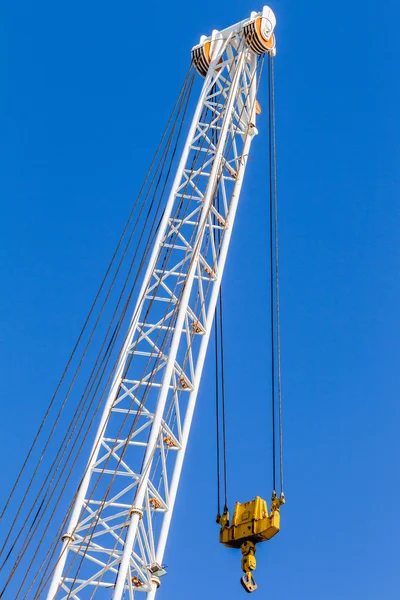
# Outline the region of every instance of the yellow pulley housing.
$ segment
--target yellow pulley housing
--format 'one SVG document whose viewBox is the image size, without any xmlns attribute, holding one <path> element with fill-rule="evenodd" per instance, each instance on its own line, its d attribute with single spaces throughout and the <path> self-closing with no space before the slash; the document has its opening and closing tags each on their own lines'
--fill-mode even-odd
<svg viewBox="0 0 400 600">
<path fill-rule="evenodd" d="M 239 548 L 244 541 L 250 541 L 257 543 L 265 541 L 270 539 L 279 532 L 280 526 L 280 516 L 279 509 L 282 501 L 278 500 L 279 506 L 272 501 L 271 511 L 269 514 L 266 501 L 257 496 L 254 500 L 244 503 L 236 503 L 231 523 L 221 527 L 220 534 L 220 542 L 227 547 L 235 548 Z"/>
</svg>

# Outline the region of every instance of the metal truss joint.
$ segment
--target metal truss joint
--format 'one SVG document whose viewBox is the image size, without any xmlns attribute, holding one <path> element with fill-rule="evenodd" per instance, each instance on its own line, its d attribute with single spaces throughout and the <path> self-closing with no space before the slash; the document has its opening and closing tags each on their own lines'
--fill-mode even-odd
<svg viewBox="0 0 400 600">
<path fill-rule="evenodd" d="M 140 521 L 143 517 L 143 510 L 137 507 L 132 507 L 129 514 L 130 514 L 130 518 L 131 517 L 135 514 L 139 515 L 139 519 Z"/>
<path fill-rule="evenodd" d="M 70 540 L 68 541 L 74 542 L 75 541 L 75 537 L 72 533 L 68 532 L 66 532 L 66 533 L 62 535 L 61 539 L 64 543 L 65 540 Z"/>
</svg>

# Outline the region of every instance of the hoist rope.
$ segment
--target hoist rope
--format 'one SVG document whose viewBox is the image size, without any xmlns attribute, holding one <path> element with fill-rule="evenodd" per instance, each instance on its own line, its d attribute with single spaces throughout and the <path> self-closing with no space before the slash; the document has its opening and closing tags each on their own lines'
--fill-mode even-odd
<svg viewBox="0 0 400 600">
<path fill-rule="evenodd" d="M 228 509 L 227 478 L 227 444 L 226 421 L 225 390 L 224 344 L 223 343 L 222 288 L 221 286 L 215 313 L 214 325 L 215 329 L 215 380 L 216 402 L 216 452 L 217 474 L 217 519 L 221 514 L 221 478 L 223 481 L 224 504 L 223 511 L 225 513 Z M 221 459 L 221 430 L 222 432 L 222 462 Z M 221 414 L 221 420 L 222 426 L 220 426 L 220 412 Z M 222 463 L 222 478 L 221 475 L 221 461 Z"/>
<path fill-rule="evenodd" d="M 0 519 L 3 517 L 13 497 L 28 463 L 33 451 L 37 444 L 41 433 L 45 424 L 49 417 L 51 411 L 70 366 L 90 320 L 115 260 L 133 217 L 136 213 L 136 209 L 139 201 L 161 148 L 177 107 L 189 80 L 191 70 L 191 66 L 187 73 L 186 77 L 159 143 L 146 176 L 134 204 L 112 257 L 88 314 L 80 332 L 77 340 L 51 400 L 22 466 L 0 515 Z M 42 452 L 42 458 L 54 433 L 55 428 L 63 410 L 66 401 L 71 390 L 70 386 L 53 426 L 50 434 L 46 439 L 46 444 Z M 91 340 L 95 329 L 98 323 L 98 318 L 83 354 L 83 358 Z M 83 360 L 81 359 L 74 377 L 73 381 L 78 373 L 82 364 Z M 36 473 L 36 469 L 31 479 L 31 483 Z M 25 497 L 20 504 L 21 509 L 25 499 Z"/>
<path fill-rule="evenodd" d="M 83 544 L 87 541 L 88 533 L 87 531 L 80 543 L 80 548 L 82 548 Z M 97 486 L 100 480 L 100 477 L 96 483 L 94 488 L 91 493 L 88 501 L 89 503 Z M 104 473 L 105 469 L 107 466 L 110 459 L 109 455 L 103 467 L 102 471 L 100 475 Z M 121 454 L 120 459 L 115 470 L 114 476 L 112 481 L 113 481 L 117 470 L 121 461 L 123 457 L 123 454 Z M 126 423 L 127 417 L 126 417 L 121 425 L 120 430 L 121 431 Z M 107 494 L 110 487 L 108 487 L 105 495 L 101 503 L 105 502 L 106 498 L 106 494 Z M 75 562 L 77 556 L 76 554 L 69 568 L 69 571 L 72 566 L 73 562 Z M 133 401 L 127 410 L 129 411 L 132 409 Z M 116 443 L 115 441 L 111 449 L 113 451 L 115 447 Z M 102 395 L 101 402 L 102 402 L 104 398 L 104 391 Z M 86 555 L 87 549 L 84 549 L 84 556 Z M 43 585 L 47 585 L 48 578 Z M 108 381 L 105 389 L 107 389 L 109 383 Z M 42 585 L 43 579 L 42 579 L 39 585 Z M 129 439 L 129 434 L 127 437 L 127 442 Z M 94 532 L 94 529 L 90 538 L 90 540 Z M 119 432 L 116 437 L 119 438 Z M 39 590 L 41 591 L 44 589 L 43 587 Z M 143 376 L 141 380 L 143 382 Z M 50 577 L 52 573 L 50 573 L 49 577 Z M 47 570 L 45 574 L 47 574 Z M 144 401 L 143 404 L 144 406 Z M 72 505 L 71 508 L 72 510 Z M 97 520 L 96 523 L 97 525 Z"/>
<path fill-rule="evenodd" d="M 188 78 L 186 78 L 186 81 L 184 86 L 186 90 L 187 88 L 187 84 Z M 165 160 L 160 162 L 161 165 L 164 164 Z M 142 266 L 144 265 L 144 261 L 142 259 Z M 83 441 L 80 448 L 81 451 L 83 443 Z M 27 546 L 25 546 L 24 549 L 25 551 L 27 548 Z M 149 242 L 147 242 L 148 247 L 149 246 Z M 15 568 L 14 567 L 13 572 L 15 572 Z M 65 487 L 65 482 L 64 485 L 63 490 Z M 37 519 L 37 516 L 35 516 L 35 519 Z M 30 538 L 30 542 L 32 539 L 33 538 Z M 193 81 L 193 76 L 192 78 L 192 83 Z M 131 294 L 132 292 L 134 290 L 131 290 Z M 103 369 L 103 373 L 104 375 L 104 371 Z M 43 542 L 43 538 L 42 536 L 42 540 Z M 31 528 L 33 525 L 32 523 Z M 191 74 L 194 75 L 194 73 Z M 17 565 L 14 566 L 18 566 L 18 564 Z M 180 95 L 182 98 L 181 94 Z M 78 455 L 76 458 L 77 459 Z M 60 501 L 60 496 L 59 499 Z M 16 562 L 18 563 L 18 561 Z M 191 88 L 191 85 L 190 86 Z M 75 461 L 76 463 L 76 460 Z M 43 500 L 42 501 L 43 503 Z M 54 512 L 53 513 L 54 515 Z M 39 545 L 40 547 L 40 544 Z M 38 548 L 37 549 L 38 551 Z M 7 584 L 6 585 L 7 587 Z"/>
<path fill-rule="evenodd" d="M 224 512 L 228 511 L 227 481 L 227 444 L 226 421 L 225 394 L 225 370 L 224 347 L 223 324 L 223 311 L 222 290 L 222 286 L 221 284 L 219 295 L 219 310 L 220 340 L 221 376 L 221 398 L 222 420 L 223 453 L 224 477 Z"/>
<path fill-rule="evenodd" d="M 218 343 L 219 331 L 217 320 L 218 319 L 217 310 L 216 310 L 214 322 L 215 352 L 215 401 L 216 423 L 216 460 L 217 482 L 217 522 L 221 514 L 221 477 L 220 454 L 220 420 L 219 415 L 220 411 L 219 390 L 219 347 Z"/>
<path fill-rule="evenodd" d="M 269 237 L 270 241 L 269 256 L 270 266 L 269 264 L 270 278 L 270 318 L 271 340 L 271 394 L 272 424 L 272 433 L 271 437 L 272 447 L 272 489 L 276 492 L 276 447 L 275 430 L 276 426 L 275 411 L 275 339 L 275 319 L 274 296 L 274 252 L 273 248 L 274 232 L 273 226 L 274 214 L 274 206 L 273 201 L 274 197 L 273 180 L 273 159 L 272 136 L 272 129 L 271 125 L 272 121 L 271 76 L 271 58 L 269 55 L 268 60 L 268 106 L 269 128 Z"/>
<path fill-rule="evenodd" d="M 281 376 L 281 343 L 280 320 L 279 272 L 279 245 L 278 222 L 277 185 L 276 139 L 275 114 L 275 74 L 274 57 L 270 56 L 271 66 L 271 132 L 272 142 L 273 170 L 272 168 L 273 182 L 274 216 L 275 250 L 275 299 L 276 321 L 277 347 L 277 383 L 278 405 L 279 441 L 280 483 L 280 492 L 284 494 L 283 471 L 283 434 L 282 411 Z"/>
<path fill-rule="evenodd" d="M 217 394 L 216 397 L 218 414 L 219 396 L 218 392 L 219 388 L 218 350 L 218 324 L 219 326 L 219 340 L 220 370 L 221 406 L 222 428 L 223 460 L 224 501 L 224 513 L 228 511 L 227 478 L 227 445 L 226 422 L 225 391 L 225 359 L 224 355 L 223 314 L 222 287 L 221 281 L 215 315 L 216 343 L 217 341 L 216 352 L 216 374 L 217 378 L 216 385 Z M 218 250 L 220 249 L 222 236 L 219 227 L 216 232 L 216 238 Z M 219 187 L 216 196 L 216 207 L 219 214 L 221 213 Z M 219 469 L 219 432 L 217 431 L 218 446 L 217 453 L 217 461 Z M 220 492 L 218 489 L 218 494 L 220 497 Z M 220 480 L 217 485 L 220 486 Z M 220 499 L 218 504 L 220 507 Z"/>
<path fill-rule="evenodd" d="M 216 363 L 215 367 L 216 377 L 216 434 L 217 472 L 217 502 L 218 506 L 217 519 L 221 512 L 220 504 L 221 490 L 221 475 L 220 428 L 221 430 L 219 413 L 221 409 L 222 429 L 223 456 L 222 460 L 223 466 L 224 490 L 225 503 L 224 512 L 228 510 L 227 479 L 227 445 L 226 422 L 225 383 L 225 366 L 223 344 L 223 310 L 222 287 L 221 284 L 219 296 L 215 312 L 215 351 Z M 263 70 L 265 56 L 258 57 L 257 69 L 253 72 L 246 96 L 242 104 L 242 108 L 237 118 L 237 124 L 229 142 L 229 147 L 227 140 L 224 156 L 228 156 L 233 145 L 234 137 L 236 133 L 248 100 L 254 77 L 255 77 L 258 70 L 258 79 L 253 102 L 248 111 L 249 115 L 253 114 L 255 108 L 256 98 L 260 83 L 261 75 Z M 221 246 L 221 230 L 218 229 L 216 234 L 217 250 L 217 257 Z M 221 385 L 222 405 L 220 408 L 219 393 L 219 371 L 221 371 Z M 219 203 L 220 199 L 218 194 L 217 199 L 217 211 L 220 213 Z M 247 130 L 244 141 L 246 141 L 249 131 Z M 229 209 L 225 219 L 229 220 Z M 220 346 L 220 360 L 218 357 L 218 350 Z M 242 93 L 239 89 L 238 96 Z M 218 366 L 221 362 L 221 368 Z"/>
<path fill-rule="evenodd" d="M 270 179 L 269 194 L 269 224 L 270 246 L 270 300 L 271 322 L 271 394 L 272 416 L 272 479 L 273 491 L 276 492 L 276 448 L 277 444 L 276 437 L 276 420 L 278 420 L 279 460 L 279 477 L 280 493 L 283 494 L 283 441 L 282 418 L 281 371 L 281 343 L 280 320 L 279 289 L 279 246 L 278 223 L 277 185 L 276 150 L 275 105 L 274 58 L 269 55 L 268 60 L 268 106 L 269 128 L 269 175 Z M 276 416 L 276 403 L 278 404 L 277 417 Z"/>
<path fill-rule="evenodd" d="M 128 301 L 125 306 L 124 310 L 121 316 L 117 325 L 118 329 L 119 329 L 122 323 L 123 318 L 129 305 L 129 300 L 131 299 L 133 290 L 137 281 L 138 274 L 136 276 L 134 285 L 130 293 Z M 165 188 L 165 181 L 163 191 L 159 200 L 157 210 L 154 216 L 149 238 L 151 240 L 152 231 L 154 231 L 158 211 L 160 204 Z M 139 242 L 138 247 L 140 247 L 140 242 L 143 234 L 146 228 L 146 224 L 149 217 L 153 201 L 152 199 L 147 215 L 145 225 L 142 232 Z M 147 252 L 145 252 L 144 257 L 142 257 L 141 265 L 139 265 L 138 272 L 140 272 L 144 264 Z M 128 277 L 133 267 L 134 259 L 130 267 Z M 95 392 L 97 391 L 100 381 L 97 385 Z M 126 279 L 124 286 L 124 290 L 125 289 L 127 281 Z M 156 190 L 157 190 L 159 182 L 158 180 Z M 147 242 L 147 247 L 149 247 L 149 242 Z M 135 254 L 136 256 L 137 249 L 136 247 Z M 166 181 L 168 178 L 168 173 L 167 175 Z M 173 159 L 173 155 L 171 161 L 171 163 Z M 104 369 L 102 374 L 104 374 Z"/>
</svg>

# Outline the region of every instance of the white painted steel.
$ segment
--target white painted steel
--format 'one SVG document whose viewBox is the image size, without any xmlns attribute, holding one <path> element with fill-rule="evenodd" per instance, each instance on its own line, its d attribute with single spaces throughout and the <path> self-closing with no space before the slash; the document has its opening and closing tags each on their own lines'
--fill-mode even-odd
<svg viewBox="0 0 400 600">
<path fill-rule="evenodd" d="M 102 439 L 112 406 L 121 383 L 121 377 L 128 355 L 127 350 L 133 340 L 141 307 L 143 303 L 145 291 L 154 268 L 162 239 L 165 233 L 175 200 L 175 191 L 180 182 L 190 149 L 190 141 L 194 136 L 204 102 L 206 86 L 204 84 L 195 112 L 171 191 L 157 235 L 132 318 L 127 336 L 120 357 L 116 371 L 96 435 L 91 454 L 81 485 L 80 485 L 68 528 L 68 532 L 73 532 L 77 525 L 91 477 L 92 468 L 96 461 L 100 448 Z M 67 557 L 67 549 L 70 539 L 65 539 L 63 546 L 52 580 L 47 599 L 53 600 L 56 596 L 64 569 Z"/>
<path fill-rule="evenodd" d="M 46 600 L 87 600 L 95 595 L 96 600 L 132 598 L 138 592 L 148 592 L 148 598 L 154 598 L 156 591 L 154 571 L 162 562 L 216 305 L 250 147 L 255 134 L 256 56 L 245 47 L 240 27 L 234 26 L 224 38 L 214 35 L 213 57 L 198 103 L 121 355 L 100 423 L 86 473 L 79 489 L 60 557 Z"/>
<path fill-rule="evenodd" d="M 145 492 L 150 470 L 146 468 L 152 459 L 153 452 L 156 447 L 163 415 L 169 391 L 169 387 L 185 322 L 194 278 L 206 223 L 215 194 L 221 162 L 226 139 L 231 122 L 230 116 L 234 103 L 240 79 L 238 75 L 241 71 L 246 52 L 241 51 L 233 70 L 231 86 L 227 98 L 226 110 L 221 127 L 218 146 L 214 158 L 208 184 L 203 199 L 197 234 L 193 247 L 193 253 L 190 260 L 190 264 L 186 275 L 183 294 L 180 300 L 178 314 L 162 384 L 160 391 L 150 436 L 146 450 L 144 462 L 144 472 L 140 478 L 135 505 L 141 508 L 143 504 Z M 124 589 L 130 558 L 130 554 L 124 553 L 117 579 L 113 599 L 121 600 Z M 138 515 L 134 515 L 131 520 L 125 544 L 132 548 L 137 530 Z M 182 438 L 181 451 L 184 442 Z"/>
<path fill-rule="evenodd" d="M 203 35 L 200 39 L 200 44 L 202 44 L 206 41 L 211 41 L 213 37 L 216 34 L 223 39 L 227 39 L 230 35 L 236 34 L 240 35 L 245 25 L 259 17 L 263 18 L 262 25 L 262 34 L 268 40 L 276 25 L 276 18 L 274 13 L 270 7 L 264 6 L 262 12 L 257 12 L 253 11 L 250 16 L 250 18 L 245 19 L 221 31 L 214 30 L 212 36 Z"/>
<path fill-rule="evenodd" d="M 244 144 L 241 165 L 233 192 L 230 206 L 229 223 L 221 247 L 219 258 L 219 269 L 220 275 L 213 288 L 207 316 L 207 324 L 200 348 L 197 363 L 194 388 L 190 395 L 183 428 L 183 441 L 182 451 L 178 454 L 171 480 L 170 493 L 170 510 L 165 516 L 160 534 L 156 556 L 157 563 L 162 564 L 170 525 L 177 492 L 192 421 L 200 382 L 211 330 L 222 277 L 234 223 L 250 147 L 253 136 L 247 135 Z M 249 104 L 252 108 L 252 115 L 251 122 L 255 123 L 255 113 L 256 79 L 254 78 L 250 87 Z M 256 69 L 256 59 L 253 55 L 254 64 L 251 68 Z"/>
</svg>

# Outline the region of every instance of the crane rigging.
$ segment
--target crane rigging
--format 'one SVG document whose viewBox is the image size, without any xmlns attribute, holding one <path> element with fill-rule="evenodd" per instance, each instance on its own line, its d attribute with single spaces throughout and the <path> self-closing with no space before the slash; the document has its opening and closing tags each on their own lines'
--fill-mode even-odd
<svg viewBox="0 0 400 600">
<path fill-rule="evenodd" d="M 256 544 L 271 539 L 279 530 L 283 492 L 278 265 L 274 96 L 275 15 L 268 6 L 243 21 L 202 39 L 192 50 L 192 63 L 160 146 L 139 197 L 141 203 L 135 205 L 83 330 L 87 329 L 96 305 L 99 312 L 60 408 L 0 552 L 1 570 L 9 569 L 0 597 L 10 592 L 13 579 L 19 578 L 14 597 L 52 600 L 131 599 L 138 593 L 146 593 L 148 600 L 153 600 L 165 574 L 164 554 L 212 327 L 215 319 L 218 520 L 222 545 L 242 550 L 242 585 L 248 593 L 257 588 L 254 578 Z M 266 55 L 268 59 L 270 188 L 270 251 L 272 382 L 272 495 L 270 511 L 262 497 L 236 505 L 231 519 L 227 495 L 226 407 L 224 386 L 223 307 L 221 284 L 252 140 L 257 136 L 256 118 L 262 111 L 256 97 Z M 126 277 L 81 399 L 42 482 L 39 494 L 30 501 L 44 456 L 50 452 L 51 442 L 113 288 L 122 271 Z M 89 434 L 93 432 L 93 442 L 80 483 L 55 537 L 39 561 L 38 555 Z M 205 79 L 179 160 L 177 150 L 196 72 Z M 36 534 L 40 539 L 29 568 L 20 574 Z M 9 510 L 17 489 L 24 477 L 20 474 L 1 515 Z M 45 428 L 43 423 L 23 466 L 24 471 Z M 224 506 L 221 502 L 220 482 L 224 484 Z M 275 452 L 279 445 L 279 469 Z M 126 262 L 135 246 L 131 263 Z"/>
<path fill-rule="evenodd" d="M 271 510 L 269 511 L 265 500 L 257 496 L 254 500 L 243 504 L 236 502 L 232 519 L 230 520 L 227 496 L 227 471 L 224 372 L 222 286 L 220 290 L 219 303 L 215 312 L 216 374 L 217 465 L 218 510 L 216 521 L 221 526 L 220 535 L 220 543 L 229 548 L 240 548 L 242 555 L 242 569 L 245 575 L 240 579 L 243 587 L 249 594 L 257 589 L 252 573 L 256 567 L 256 544 L 271 539 L 280 530 L 280 508 L 285 502 L 283 487 L 283 454 L 281 384 L 280 351 L 278 227 L 277 212 L 276 181 L 275 116 L 274 97 L 274 67 L 272 59 L 268 64 L 268 100 L 269 136 L 270 204 L 269 208 L 270 220 L 270 286 L 271 346 L 271 395 L 272 417 L 272 487 Z M 278 421 L 279 451 L 279 476 L 280 492 L 277 496 L 276 441 L 276 421 Z M 220 488 L 221 484 L 220 463 L 223 462 L 224 502 L 223 514 L 220 510 Z M 222 436 L 223 456 L 221 461 L 220 450 L 220 436 L 219 411 L 222 417 Z M 221 408 L 219 404 L 219 388 L 221 384 Z M 220 357 L 221 369 L 220 374 L 218 368 L 218 357 Z M 278 418 L 276 419 L 276 403 L 278 407 Z"/>
</svg>

